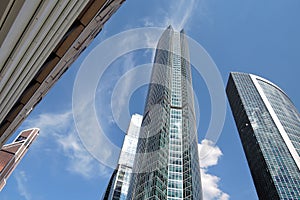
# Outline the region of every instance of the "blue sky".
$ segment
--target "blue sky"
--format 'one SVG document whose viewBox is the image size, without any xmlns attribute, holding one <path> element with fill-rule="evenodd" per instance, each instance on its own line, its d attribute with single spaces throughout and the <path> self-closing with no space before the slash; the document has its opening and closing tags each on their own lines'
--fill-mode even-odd
<svg viewBox="0 0 300 200">
<path fill-rule="evenodd" d="M 90 46 L 56 84 L 53 88 L 34 110 L 22 125 L 19 130 L 32 126 L 41 128 L 40 135 L 10 178 L 0 195 L 0 200 L 9 200 L 22 199 L 28 200 L 69 199 L 100 199 L 109 179 L 112 169 L 101 164 L 84 148 L 80 140 L 75 127 L 72 112 L 72 91 L 77 72 L 82 62 L 91 51 L 104 40 L 120 32 L 134 28 L 149 26 L 156 26 L 164 28 L 170 23 L 177 27 L 184 27 L 187 35 L 203 46 L 217 65 L 225 85 L 230 71 L 239 71 L 251 73 L 261 76 L 275 83 L 287 93 L 298 109 L 300 108 L 299 80 L 300 66 L 299 54 L 300 50 L 300 12 L 300 2 L 296 0 L 279 1 L 281 0 L 252 1 L 182 0 L 127 0 L 105 26 L 101 32 Z M 258 199 L 256 194 L 231 112 L 227 102 L 227 113 L 224 127 L 216 147 L 212 147 L 211 156 L 202 162 L 202 172 L 206 199 L 231 199 L 236 200 L 243 199 L 247 200 Z M 121 146 L 124 133 L 116 125 L 110 117 L 111 90 L 122 75 L 135 66 L 150 62 L 154 52 L 149 50 L 130 52 L 115 61 L 106 71 L 97 88 L 96 97 L 97 103 L 96 107 L 98 116 L 105 125 L 104 131 L 108 138 L 117 146 Z M 201 76 L 194 69 L 193 83 L 200 106 L 199 143 L 203 139 L 208 127 L 210 116 L 210 97 L 206 86 Z M 130 99 L 129 104 L 130 113 L 142 113 L 147 87 L 143 86 L 134 92 Z M 105 152 L 104 147 L 99 147 L 99 152 Z M 209 141 L 203 141 L 202 145 L 209 145 Z"/>
</svg>

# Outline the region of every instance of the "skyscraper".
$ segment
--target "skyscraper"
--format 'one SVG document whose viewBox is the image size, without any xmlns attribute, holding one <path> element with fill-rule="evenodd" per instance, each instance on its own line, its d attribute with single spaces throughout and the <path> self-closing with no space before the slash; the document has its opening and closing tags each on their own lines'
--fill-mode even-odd
<svg viewBox="0 0 300 200">
<path fill-rule="evenodd" d="M 189 53 L 187 41 L 183 31 L 176 33 L 170 25 L 163 33 L 158 43 L 147 97 L 135 160 L 134 170 L 135 174 L 132 179 L 130 187 L 130 191 L 128 199 L 140 200 L 149 199 L 192 199 L 197 200 L 202 199 L 202 193 L 200 175 L 200 170 L 198 156 L 196 120 L 194 108 L 190 63 L 189 62 Z"/>
<path fill-rule="evenodd" d="M 229 101 L 236 124 L 245 153 L 258 195 L 260 199 L 300 199 L 300 161 L 299 157 L 300 149 L 300 117 L 299 113 L 287 95 L 279 87 L 267 80 L 251 74 L 239 73 L 234 72 L 230 74 L 226 90 Z"/>
<path fill-rule="evenodd" d="M 105 200 L 124 200 L 126 199 L 130 182 L 132 173 L 132 166 L 133 168 L 135 154 L 138 141 L 139 133 L 142 121 L 142 115 L 134 114 L 131 119 L 130 125 L 129 125 L 126 136 L 125 136 L 117 167 L 114 171 L 110 180 L 106 191 L 103 198 Z"/>
<path fill-rule="evenodd" d="M 1 149 L 0 152 L 0 190 L 2 190 L 6 183 L 6 181 L 16 167 L 20 161 L 24 156 L 28 150 L 29 146 L 30 146 L 37 136 L 39 132 L 39 129 L 35 128 L 31 129 L 30 129 L 22 131 L 16 138 L 12 143 L 4 145 Z"/>
</svg>

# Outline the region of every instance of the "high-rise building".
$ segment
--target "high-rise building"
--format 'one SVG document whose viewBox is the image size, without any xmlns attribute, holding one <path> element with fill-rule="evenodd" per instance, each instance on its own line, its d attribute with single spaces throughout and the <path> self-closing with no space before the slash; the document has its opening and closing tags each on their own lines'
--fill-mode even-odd
<svg viewBox="0 0 300 200">
<path fill-rule="evenodd" d="M 125 0 L 83 0 L 85 1 L 71 0 L 56 1 L 50 0 L 40 0 L 36 1 L 28 0 L 2 0 L 0 7 L 0 100 L 0 148 L 5 143 L 31 111 L 42 99 L 64 73 L 100 32 L 104 25 Z"/>
<path fill-rule="evenodd" d="M 30 129 L 22 131 L 16 138 L 12 143 L 4 145 L 1 149 L 0 152 L 0 191 L 2 190 L 6 183 L 6 181 L 24 156 L 28 150 L 29 147 L 36 138 L 39 133 L 39 129 L 35 128 L 31 129 Z"/>
<path fill-rule="evenodd" d="M 126 136 L 125 136 L 123 144 L 118 163 L 117 167 L 114 171 L 107 187 L 107 189 L 103 197 L 103 200 L 126 200 L 132 174 L 132 169 L 134 162 L 134 157 L 135 157 L 139 134 L 142 121 L 142 115 L 134 114 L 131 119 L 130 125 L 129 125 Z"/>
<path fill-rule="evenodd" d="M 300 117 L 299 113 L 294 105 L 287 95 L 278 86 L 263 78 L 250 74 L 234 72 L 230 74 L 226 90 L 231 108 L 245 153 L 251 173 L 258 195 L 259 199 L 300 199 L 300 161 L 299 157 L 300 149 Z"/>
<path fill-rule="evenodd" d="M 143 118 L 135 160 L 134 173 L 129 191 L 128 199 L 140 200 L 149 199 L 173 199 L 189 199 L 198 200 L 202 199 L 202 194 L 198 153 L 196 120 L 194 108 L 194 98 L 192 89 L 191 68 L 189 61 L 189 53 L 187 39 L 183 31 L 179 32 L 174 31 L 170 25 L 163 33 L 159 40 L 156 51 L 152 73 Z"/>
</svg>

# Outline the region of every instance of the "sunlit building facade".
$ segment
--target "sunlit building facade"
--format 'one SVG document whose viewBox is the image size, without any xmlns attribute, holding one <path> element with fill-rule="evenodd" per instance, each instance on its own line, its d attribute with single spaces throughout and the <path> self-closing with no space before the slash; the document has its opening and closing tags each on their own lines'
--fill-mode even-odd
<svg viewBox="0 0 300 200">
<path fill-rule="evenodd" d="M 138 114 L 134 114 L 131 119 L 130 125 L 129 125 L 126 136 L 125 136 L 117 167 L 114 171 L 110 180 L 105 194 L 103 198 L 105 200 L 125 200 L 127 197 L 129 187 L 132 174 L 132 169 L 134 162 L 134 158 L 136 153 L 136 149 L 138 141 L 139 133 L 142 121 L 142 116 Z"/>
<path fill-rule="evenodd" d="M 125 0 L 65 0 L 61 1 L 51 0 L 1 0 L 0 7 L 0 103 L 0 147 L 2 147 L 13 134 L 28 115 L 72 64 L 94 39 L 102 29 L 104 25 L 118 9 Z"/>
<path fill-rule="evenodd" d="M 202 200 L 202 194 L 198 154 L 196 122 L 194 107 L 191 74 L 191 69 L 189 61 L 189 53 L 187 40 L 183 31 L 179 32 L 174 31 L 170 25 L 163 33 L 158 43 L 145 107 L 140 135 L 135 159 L 134 172 L 129 191 L 128 199 L 134 200 L 157 199 L 161 200 L 165 199 L 172 200 L 187 199 Z"/>
<path fill-rule="evenodd" d="M 285 93 L 278 86 L 263 78 L 250 74 L 234 72 L 230 74 L 226 90 L 232 111 L 253 179 L 258 195 L 259 199 L 270 199 L 274 200 L 281 199 L 300 199 L 300 161 L 299 157 L 300 149 L 300 115 L 293 103 Z"/>
<path fill-rule="evenodd" d="M 39 129 L 35 128 L 31 129 L 28 129 L 21 132 L 12 143 L 4 145 L 1 149 L 0 152 L 0 191 L 2 190 L 6 183 L 6 181 L 19 163 L 24 156 L 28 150 L 29 147 L 39 134 Z"/>
</svg>

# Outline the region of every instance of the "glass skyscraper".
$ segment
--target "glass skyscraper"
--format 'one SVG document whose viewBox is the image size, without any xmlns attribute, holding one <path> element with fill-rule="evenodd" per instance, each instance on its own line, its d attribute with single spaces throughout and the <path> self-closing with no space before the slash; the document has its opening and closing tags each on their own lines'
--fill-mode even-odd
<svg viewBox="0 0 300 200">
<path fill-rule="evenodd" d="M 128 190 L 132 174 L 132 166 L 133 168 L 135 154 L 138 141 L 139 133 L 142 121 L 142 115 L 134 114 L 131 119 L 130 125 L 129 125 L 126 136 L 125 136 L 117 167 L 114 171 L 107 187 L 106 192 L 103 197 L 104 200 L 124 200 L 127 198 Z"/>
<path fill-rule="evenodd" d="M 299 157 L 300 149 L 300 114 L 289 98 L 279 87 L 267 80 L 251 74 L 239 73 L 230 73 L 226 91 L 235 121 L 251 172 L 258 195 L 260 199 L 270 199 L 274 200 L 279 199 L 300 199 L 300 161 Z"/>
<path fill-rule="evenodd" d="M 158 43 L 145 107 L 142 125 L 139 138 L 134 168 L 135 173 L 132 179 L 129 191 L 128 199 L 137 200 L 161 200 L 165 199 L 172 200 L 188 199 L 201 200 L 202 196 L 199 161 L 198 154 L 196 120 L 194 108 L 194 98 L 192 89 L 191 68 L 189 61 L 189 53 L 187 40 L 182 29 L 181 33 L 174 31 L 170 25 L 163 33 Z"/>
</svg>

